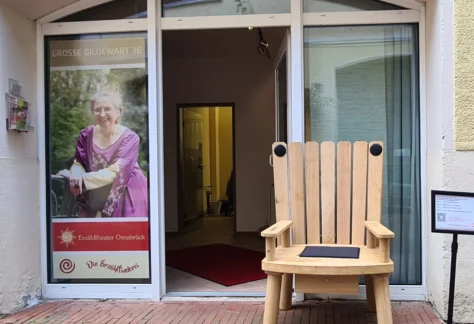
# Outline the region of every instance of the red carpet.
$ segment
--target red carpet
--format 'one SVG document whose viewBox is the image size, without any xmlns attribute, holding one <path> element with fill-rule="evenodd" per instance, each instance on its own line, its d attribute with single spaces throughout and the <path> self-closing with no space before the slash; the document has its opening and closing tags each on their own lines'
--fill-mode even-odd
<svg viewBox="0 0 474 324">
<path fill-rule="evenodd" d="M 176 250 L 169 250 L 166 254 L 166 264 L 171 267 L 200 277 L 217 283 L 226 286 L 230 286 L 258 280 L 266 278 L 266 274 L 261 270 L 261 263 L 265 256 L 263 252 L 260 252 L 223 244 L 208 245 Z"/>
</svg>

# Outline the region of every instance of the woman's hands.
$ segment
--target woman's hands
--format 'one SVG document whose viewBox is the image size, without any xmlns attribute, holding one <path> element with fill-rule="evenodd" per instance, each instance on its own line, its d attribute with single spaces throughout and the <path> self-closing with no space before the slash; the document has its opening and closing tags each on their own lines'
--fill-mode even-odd
<svg viewBox="0 0 474 324">
<path fill-rule="evenodd" d="M 83 173 L 82 170 L 73 167 L 70 171 L 66 169 L 62 170 L 57 173 L 57 175 L 62 176 L 69 180 L 69 186 L 72 193 L 76 196 L 82 194 Z"/>
<path fill-rule="evenodd" d="M 77 196 L 81 194 L 82 194 L 83 173 L 81 169 L 72 167 L 74 168 L 71 169 L 69 180 L 70 189 L 73 194 L 73 195 Z"/>
</svg>

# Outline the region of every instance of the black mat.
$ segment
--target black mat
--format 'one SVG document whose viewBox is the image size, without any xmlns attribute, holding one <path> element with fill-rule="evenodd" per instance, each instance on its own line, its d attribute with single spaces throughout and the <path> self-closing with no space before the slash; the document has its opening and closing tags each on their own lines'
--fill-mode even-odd
<svg viewBox="0 0 474 324">
<path fill-rule="evenodd" d="M 359 259 L 360 247 L 339 247 L 317 246 L 307 246 L 299 256 L 302 257 L 311 257 L 334 258 L 352 258 Z"/>
</svg>

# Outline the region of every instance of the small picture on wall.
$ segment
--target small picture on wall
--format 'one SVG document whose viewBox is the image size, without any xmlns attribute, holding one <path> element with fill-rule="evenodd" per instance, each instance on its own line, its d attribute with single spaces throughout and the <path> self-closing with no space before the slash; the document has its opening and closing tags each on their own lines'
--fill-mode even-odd
<svg viewBox="0 0 474 324">
<path fill-rule="evenodd" d="M 219 2 L 222 0 L 163 0 L 163 7 L 166 8 L 176 7 L 186 5 L 196 4 L 200 3 L 215 2 Z"/>
</svg>

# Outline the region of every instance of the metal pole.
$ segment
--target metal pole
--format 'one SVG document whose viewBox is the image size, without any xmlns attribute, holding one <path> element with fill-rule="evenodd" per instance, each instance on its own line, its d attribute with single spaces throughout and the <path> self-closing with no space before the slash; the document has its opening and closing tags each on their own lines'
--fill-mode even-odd
<svg viewBox="0 0 474 324">
<path fill-rule="evenodd" d="M 453 314 L 454 298 L 455 284 L 456 264 L 458 245 L 458 237 L 456 233 L 453 234 L 453 239 L 451 247 L 452 255 L 451 261 L 450 282 L 449 294 L 448 309 L 448 318 L 447 322 L 448 324 L 452 324 L 453 322 Z"/>
</svg>

